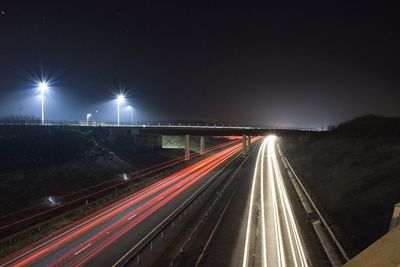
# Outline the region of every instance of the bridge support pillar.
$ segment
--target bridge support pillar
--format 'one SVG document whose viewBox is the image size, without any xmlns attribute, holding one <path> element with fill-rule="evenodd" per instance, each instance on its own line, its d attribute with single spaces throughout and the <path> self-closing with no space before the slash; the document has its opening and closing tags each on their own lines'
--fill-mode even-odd
<svg viewBox="0 0 400 267">
<path fill-rule="evenodd" d="M 248 136 L 244 135 L 242 137 L 242 156 L 247 156 L 247 137 Z"/>
<path fill-rule="evenodd" d="M 251 141 L 251 137 L 249 136 L 247 136 L 247 149 L 249 150 L 250 149 Z"/>
<path fill-rule="evenodd" d="M 390 231 L 397 226 L 400 225 L 400 203 L 396 203 L 394 207 L 393 214 L 392 216 L 390 225 L 389 230 Z"/>
<path fill-rule="evenodd" d="M 186 140 L 184 141 L 185 147 L 185 160 L 189 160 L 190 158 L 190 135 L 186 134 L 184 138 Z"/>
<path fill-rule="evenodd" d="M 200 136 L 200 155 L 203 155 L 204 154 L 205 144 L 205 138 L 204 136 Z"/>
</svg>

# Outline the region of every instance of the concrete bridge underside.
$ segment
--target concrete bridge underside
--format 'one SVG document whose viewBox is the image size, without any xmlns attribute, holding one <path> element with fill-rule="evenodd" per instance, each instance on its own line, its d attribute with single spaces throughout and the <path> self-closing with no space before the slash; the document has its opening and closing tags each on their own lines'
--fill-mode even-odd
<svg viewBox="0 0 400 267">
<path fill-rule="evenodd" d="M 62 125 L 27 125 L 1 125 L 0 130 L 0 135 L 10 133 L 17 133 L 21 131 L 27 131 L 34 132 L 38 134 L 45 132 L 50 132 L 54 130 L 82 131 L 86 132 L 94 137 L 100 138 L 111 144 L 115 149 L 125 151 L 145 151 L 162 149 L 162 136 L 180 136 L 184 137 L 184 153 L 186 159 L 190 159 L 190 153 L 191 149 L 190 142 L 190 136 L 196 136 L 200 138 L 199 147 L 199 153 L 204 154 L 206 136 L 243 136 L 243 155 L 246 155 L 250 142 L 249 136 L 256 136 L 273 134 L 281 137 L 288 136 L 297 136 L 322 135 L 326 132 L 320 132 L 304 129 L 273 129 L 263 128 L 241 127 L 188 127 L 182 126 L 178 127 L 170 126 L 123 126 L 119 127 L 113 126 L 90 126 Z"/>
</svg>

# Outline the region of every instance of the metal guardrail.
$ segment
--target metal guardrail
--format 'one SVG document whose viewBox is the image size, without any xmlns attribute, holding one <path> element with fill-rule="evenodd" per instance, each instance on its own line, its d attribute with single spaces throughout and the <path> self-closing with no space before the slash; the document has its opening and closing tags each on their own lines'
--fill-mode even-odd
<svg viewBox="0 0 400 267">
<path fill-rule="evenodd" d="M 299 184 L 301 188 L 305 194 L 308 200 L 311 204 L 316 213 L 327 231 L 330 237 L 339 251 L 341 255 L 346 261 L 346 262 L 349 261 L 349 257 L 341 244 L 334 234 L 333 231 L 325 219 L 312 199 L 310 195 L 304 186 L 302 182 L 295 172 L 287 159 L 283 154 L 281 150 L 278 145 L 278 147 L 279 153 L 284 161 L 288 166 L 290 170 Z"/>
<path fill-rule="evenodd" d="M 177 122 L 169 123 L 161 122 L 159 123 L 151 122 L 142 123 L 144 122 L 133 123 L 121 122 L 119 126 L 116 122 L 95 122 L 93 121 L 88 123 L 85 121 L 64 121 L 48 120 L 43 123 L 34 121 L 0 121 L 0 125 L 11 126 L 41 126 L 45 127 L 52 126 L 63 126 L 86 127 L 114 127 L 137 128 L 144 128 L 148 127 L 153 128 L 182 128 L 205 129 L 219 129 L 262 130 L 279 130 L 317 132 L 324 131 L 316 128 L 296 127 L 268 126 L 255 126 L 253 125 L 249 126 L 245 125 L 219 124 L 197 123 L 181 123 Z"/>
</svg>

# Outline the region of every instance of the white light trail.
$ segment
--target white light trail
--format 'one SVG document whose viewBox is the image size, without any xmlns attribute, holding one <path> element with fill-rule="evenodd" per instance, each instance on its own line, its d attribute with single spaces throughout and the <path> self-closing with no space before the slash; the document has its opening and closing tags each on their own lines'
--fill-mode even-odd
<svg viewBox="0 0 400 267">
<path fill-rule="evenodd" d="M 289 266 L 304 267 L 308 267 L 307 259 L 303 242 L 297 224 L 286 188 L 283 179 L 277 159 L 276 152 L 276 136 L 269 136 L 262 142 L 257 156 L 252 183 L 249 208 L 247 222 L 246 234 L 242 266 L 246 267 L 250 265 L 250 257 L 253 253 L 250 250 L 251 245 L 253 236 L 256 230 L 252 226 L 256 223 L 252 221 L 255 216 L 254 205 L 260 201 L 261 243 L 261 256 L 260 261 L 264 267 L 269 265 L 283 267 Z M 260 183 L 260 194 L 258 198 L 256 187 Z M 266 226 L 271 227 L 269 232 Z M 264 157 L 268 157 L 265 163 Z"/>
<path fill-rule="evenodd" d="M 275 173 L 275 177 L 277 182 L 281 197 L 284 212 L 289 216 L 289 222 L 287 222 L 287 218 L 285 218 L 288 230 L 290 241 L 292 243 L 292 240 L 294 237 L 296 250 L 293 249 L 293 244 L 290 244 L 292 248 L 292 252 L 295 262 L 295 266 L 301 266 L 305 267 L 308 266 L 303 245 L 294 215 L 293 211 L 285 186 L 283 182 L 283 178 L 277 161 L 275 147 L 275 143 L 272 148 L 273 154 L 272 160 Z M 300 260 L 300 265 L 298 264 L 296 254 Z"/>
<path fill-rule="evenodd" d="M 253 177 L 251 193 L 250 199 L 248 216 L 246 232 L 245 244 L 243 258 L 243 262 L 242 266 L 245 267 L 249 266 L 248 265 L 249 247 L 250 240 L 250 236 L 252 231 L 251 228 L 253 212 L 254 199 L 255 191 L 257 176 L 258 165 L 259 165 L 262 148 L 266 146 L 266 140 L 264 140 L 261 146 L 257 155 L 256 163 Z"/>
<path fill-rule="evenodd" d="M 279 212 L 277 202 L 277 194 L 276 190 L 275 179 L 273 175 L 269 177 L 269 183 L 270 189 L 272 193 L 272 200 L 273 210 L 274 224 L 275 234 L 277 245 L 276 244 L 278 259 L 278 266 L 280 266 L 285 267 L 286 265 L 285 250 L 284 252 L 282 237 L 282 231 L 279 218 Z M 273 140 L 273 136 L 269 138 L 268 155 L 267 153 L 268 161 L 268 168 L 271 168 L 272 156 L 273 151 L 272 146 L 274 144 Z"/>
<path fill-rule="evenodd" d="M 260 185 L 260 190 L 261 214 L 261 218 L 262 246 L 262 260 L 263 266 L 267 267 L 268 266 L 267 257 L 267 252 L 266 243 L 267 245 L 266 236 L 266 231 L 265 214 L 265 210 L 264 189 L 264 161 L 265 155 L 264 157 L 266 145 L 264 145 L 261 154 L 262 154 L 261 159 L 261 170 L 260 174 L 261 178 Z M 264 142 L 267 143 L 268 141 L 268 137 Z"/>
</svg>

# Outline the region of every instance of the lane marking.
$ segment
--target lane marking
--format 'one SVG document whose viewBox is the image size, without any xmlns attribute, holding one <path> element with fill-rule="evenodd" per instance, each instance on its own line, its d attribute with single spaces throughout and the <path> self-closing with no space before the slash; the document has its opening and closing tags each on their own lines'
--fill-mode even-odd
<svg viewBox="0 0 400 267">
<path fill-rule="evenodd" d="M 231 195 L 221 214 L 218 219 L 216 224 L 213 229 L 204 247 L 195 264 L 195 267 L 198 267 L 203 257 L 205 252 L 209 245 L 224 215 L 232 200 L 235 192 L 235 190 Z"/>
<path fill-rule="evenodd" d="M 227 203 L 214 228 L 204 247 L 195 264 L 195 267 L 198 267 L 201 261 L 203 256 L 209 245 L 219 225 L 219 224 L 223 217 L 229 205 L 233 198 L 233 197 L 237 191 L 237 187 L 236 187 Z M 235 171 L 228 182 L 229 183 L 236 175 L 240 169 L 248 159 L 253 152 L 255 150 L 253 149 L 249 154 L 243 161 Z"/>
<path fill-rule="evenodd" d="M 77 255 L 85 250 L 93 244 L 94 243 L 91 243 L 81 249 L 75 253 L 73 254 L 76 255 Z"/>
<path fill-rule="evenodd" d="M 132 219 L 138 215 L 136 214 L 132 215 L 132 216 L 128 218 L 128 221 Z M 108 231 L 108 233 L 109 233 L 109 232 Z"/>
</svg>

